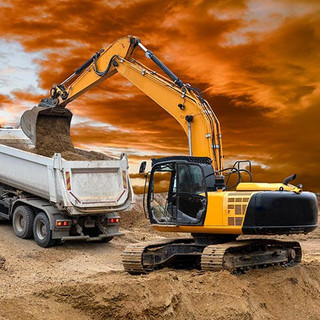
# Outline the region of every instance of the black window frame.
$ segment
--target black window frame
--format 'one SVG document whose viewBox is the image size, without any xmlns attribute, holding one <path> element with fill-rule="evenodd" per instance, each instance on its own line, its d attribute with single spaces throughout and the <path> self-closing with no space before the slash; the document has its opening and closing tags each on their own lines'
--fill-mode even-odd
<svg viewBox="0 0 320 320">
<path fill-rule="evenodd" d="M 195 165 L 199 167 L 201 171 L 202 175 L 202 181 L 204 189 L 204 196 L 199 195 L 194 193 L 190 193 L 190 196 L 202 197 L 206 199 L 205 208 L 205 213 L 202 218 L 197 224 L 185 224 L 186 226 L 191 225 L 203 225 L 206 216 L 208 203 L 208 191 L 206 182 L 206 178 L 203 166 L 200 163 L 184 161 L 174 161 L 160 162 L 154 165 L 151 170 L 150 175 L 148 191 L 147 198 L 147 207 L 150 221 L 152 224 L 175 225 L 185 225 L 183 224 L 177 224 L 177 218 L 175 213 L 175 219 L 171 223 L 165 222 L 160 222 L 154 218 L 151 209 L 151 196 L 153 192 L 154 188 L 154 174 L 158 168 L 164 165 L 168 165 L 173 164 L 174 166 L 174 170 L 172 170 L 176 172 L 176 180 L 177 178 L 176 186 L 177 190 L 176 191 L 176 202 L 177 200 L 176 208 L 179 208 L 179 175 L 178 168 L 179 164 L 190 165 L 194 166 Z M 173 188 L 172 181 L 170 181 L 170 187 L 169 185 L 168 195 L 173 193 Z M 172 190 L 170 189 L 172 185 Z"/>
</svg>

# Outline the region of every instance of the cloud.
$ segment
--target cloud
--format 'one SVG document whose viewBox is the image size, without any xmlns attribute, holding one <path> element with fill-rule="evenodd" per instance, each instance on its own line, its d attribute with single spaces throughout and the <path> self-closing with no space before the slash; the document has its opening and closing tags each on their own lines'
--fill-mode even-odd
<svg viewBox="0 0 320 320">
<path fill-rule="evenodd" d="M 2 107 L 4 103 L 9 103 L 10 101 L 10 100 L 9 96 L 0 94 L 0 106 Z"/>
<path fill-rule="evenodd" d="M 177 2 L 166 0 L 159 3 L 149 0 L 123 1 L 32 1 L 12 0 L 6 1 L 0 11 L 0 28 L 2 40 L 19 42 L 27 53 L 38 54 L 33 59 L 38 77 L 38 92 L 24 88 L 9 89 L 0 96 L 0 105 L 16 117 L 19 111 L 42 98 L 41 90 L 49 91 L 52 84 L 61 82 L 96 51 L 117 39 L 128 34 L 136 35 L 184 81 L 202 89 L 218 116 L 222 125 L 225 159 L 227 165 L 238 158 L 254 160 L 256 178 L 265 181 L 280 181 L 289 174 L 296 172 L 304 185 L 315 191 L 320 191 L 319 152 L 319 132 L 318 128 L 320 95 L 319 65 L 320 51 L 320 7 L 317 1 L 235 1 L 184 0 Z M 93 145 L 112 150 L 129 149 L 131 162 L 135 170 L 143 155 L 182 154 L 187 152 L 187 140 L 178 123 L 152 101 L 118 75 L 103 83 L 69 105 L 75 115 L 107 124 L 106 128 L 75 124 L 72 130 L 74 142 L 79 145 Z M 144 56 L 142 52 L 137 50 L 135 58 L 156 69 Z M 10 95 L 15 97 L 15 107 L 7 100 L 1 101 Z"/>
</svg>

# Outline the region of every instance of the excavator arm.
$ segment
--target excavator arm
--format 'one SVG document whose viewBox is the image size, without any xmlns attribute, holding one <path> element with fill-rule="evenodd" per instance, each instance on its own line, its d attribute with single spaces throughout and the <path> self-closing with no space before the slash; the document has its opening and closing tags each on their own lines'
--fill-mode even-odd
<svg viewBox="0 0 320 320">
<path fill-rule="evenodd" d="M 36 144 L 37 129 L 42 119 L 49 117 L 67 118 L 70 124 L 72 113 L 66 108 L 66 105 L 90 89 L 118 72 L 153 100 L 179 122 L 188 137 L 190 155 L 212 158 L 214 170 L 218 172 L 223 169 L 223 157 L 220 125 L 216 116 L 208 103 L 203 97 L 201 91 L 183 82 L 150 51 L 143 46 L 138 38 L 129 36 L 118 40 L 107 48 L 101 50 L 79 68 L 69 77 L 60 84 L 54 85 L 50 91 L 50 98 L 43 99 L 38 106 L 24 113 L 21 120 L 21 126 L 26 135 Z M 132 58 L 133 52 L 138 45 L 145 53 L 169 78 L 163 76 L 150 69 Z"/>
<path fill-rule="evenodd" d="M 195 156 L 210 157 L 213 161 L 213 165 L 216 171 L 221 170 L 223 165 L 220 125 L 208 103 L 200 96 L 200 92 L 190 86 L 186 85 L 181 82 L 181 89 L 178 84 L 160 75 L 138 62 L 132 59 L 129 61 L 118 56 L 114 58 L 113 64 L 119 73 L 147 95 L 179 122 L 188 137 L 190 155 Z"/>
<path fill-rule="evenodd" d="M 96 86 L 103 81 L 114 75 L 117 71 L 112 64 L 114 57 L 119 56 L 123 57 L 126 59 L 130 59 L 139 41 L 138 37 L 128 36 L 127 37 L 121 38 L 112 43 L 109 47 L 102 49 L 80 67 L 69 77 L 61 84 L 53 86 L 50 93 L 51 99 L 57 99 L 52 103 L 56 106 L 64 107 L 69 103 L 87 91 Z M 78 76 L 71 84 L 70 81 L 76 76 Z M 70 84 L 66 87 L 69 82 Z"/>
</svg>

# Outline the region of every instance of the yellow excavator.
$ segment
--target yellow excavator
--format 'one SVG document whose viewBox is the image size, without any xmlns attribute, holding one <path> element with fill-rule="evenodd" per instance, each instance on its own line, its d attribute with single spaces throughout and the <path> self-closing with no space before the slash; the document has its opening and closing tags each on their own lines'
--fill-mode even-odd
<svg viewBox="0 0 320 320">
<path fill-rule="evenodd" d="M 129 36 L 120 39 L 97 53 L 60 84 L 54 85 L 50 91 L 50 97 L 42 100 L 39 105 L 25 112 L 21 119 L 21 126 L 26 135 L 37 145 L 37 128 L 43 120 L 52 117 L 70 123 L 72 114 L 65 106 L 88 90 L 116 73 L 121 74 L 158 104 L 178 121 L 188 136 L 189 155 L 152 159 L 151 171 L 146 174 L 146 182 L 144 203 L 146 208 L 145 213 L 155 230 L 167 232 L 179 232 L 191 234 L 188 238 L 169 239 L 133 244 L 126 247 L 123 253 L 123 263 L 125 270 L 131 274 L 141 274 L 165 267 L 197 268 L 214 271 L 225 269 L 232 271 L 243 271 L 249 268 L 273 265 L 289 266 L 300 262 L 302 254 L 300 244 L 295 241 L 281 241 L 264 237 L 260 239 L 236 240 L 239 235 L 284 235 L 306 233 L 313 231 L 317 226 L 318 213 L 316 196 L 309 192 L 302 192 L 302 185 L 296 186 L 290 184 L 296 175 L 289 176 L 281 183 L 252 183 L 251 166 L 250 161 L 237 161 L 231 168 L 224 168 L 220 124 L 214 112 L 199 90 L 182 81 L 149 50 L 145 48 L 137 37 Z M 159 67 L 166 76 L 160 74 L 133 59 L 132 55 L 138 46 Z M 142 162 L 140 169 L 142 175 L 145 171 L 146 163 Z M 56 135 L 54 129 L 49 134 Z"/>
</svg>

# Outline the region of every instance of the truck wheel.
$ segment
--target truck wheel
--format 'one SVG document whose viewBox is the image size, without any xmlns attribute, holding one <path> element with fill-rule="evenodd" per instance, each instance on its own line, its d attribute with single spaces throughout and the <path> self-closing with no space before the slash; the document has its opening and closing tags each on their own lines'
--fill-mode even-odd
<svg viewBox="0 0 320 320">
<path fill-rule="evenodd" d="M 23 239 L 27 239 L 32 237 L 33 233 L 33 224 L 35 217 L 33 210 L 29 207 L 25 205 L 22 205 L 17 207 L 14 211 L 13 216 L 13 221 L 12 221 L 15 234 L 19 237 Z"/>
<path fill-rule="evenodd" d="M 41 212 L 36 215 L 33 225 L 33 230 L 34 238 L 37 244 L 42 247 L 46 248 L 54 245 L 56 240 L 52 239 L 52 233 L 50 229 L 50 224 L 49 220 L 47 216 L 44 212 Z"/>
</svg>

